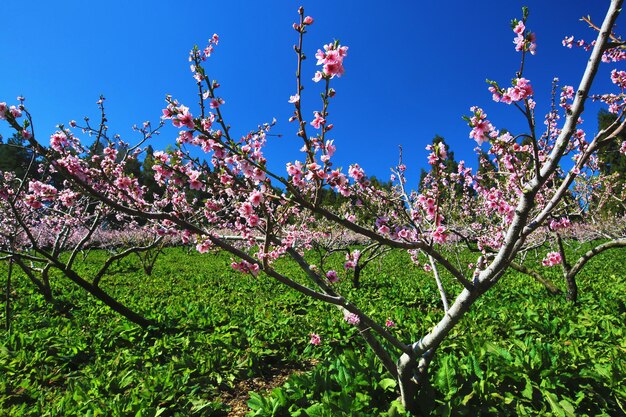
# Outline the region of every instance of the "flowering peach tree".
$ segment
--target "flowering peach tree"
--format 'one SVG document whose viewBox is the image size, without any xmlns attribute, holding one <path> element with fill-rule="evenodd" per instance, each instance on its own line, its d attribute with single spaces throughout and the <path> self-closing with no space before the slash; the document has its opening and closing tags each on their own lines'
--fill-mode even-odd
<svg viewBox="0 0 626 417">
<path fill-rule="evenodd" d="M 336 306 L 342 319 L 354 326 L 398 384 L 401 401 L 407 409 L 418 412 L 417 398 L 436 350 L 478 298 L 493 287 L 510 268 L 529 274 L 556 293 L 559 288 L 542 277 L 542 273 L 523 264 L 528 251 L 548 244 L 552 248 L 542 261 L 544 268 L 562 268 L 571 300 L 576 298 L 575 276 L 590 258 L 605 250 L 626 246 L 625 230 L 618 231 L 572 264 L 563 250 L 563 237 L 574 223 L 596 210 L 596 199 L 582 203 L 583 194 L 575 191 L 595 181 L 597 190 L 608 185 L 596 169 L 598 149 L 617 138 L 624 128 L 624 93 L 626 72 L 615 70 L 611 78 L 618 92 L 592 95 L 590 86 L 602 62 L 617 63 L 626 59 L 625 43 L 612 31 L 623 1 L 613 0 L 601 26 L 588 22 L 598 35 L 592 43 L 566 38 L 563 45 L 581 47 L 591 54 L 578 86 L 561 86 L 554 79 L 550 111 L 537 122 L 533 82 L 525 77 L 524 69 L 536 51 L 534 34 L 526 28 L 527 13 L 513 22 L 514 46 L 522 63 L 509 84 L 490 80 L 488 88 L 493 100 L 516 109 L 527 123 L 525 131 L 518 133 L 500 131 L 481 107 L 472 107 L 467 118 L 470 141 L 487 150 L 481 162 L 492 169 L 475 170 L 461 162 L 455 172 L 445 170 L 449 151 L 443 143 L 428 146 L 430 168 L 420 191 L 410 191 L 402 158 L 393 170 L 393 188 L 379 187 L 356 162 L 345 168 L 335 166 L 330 107 L 336 96 L 335 83 L 345 74 L 344 63 L 349 61 L 349 48 L 335 40 L 315 52 L 317 71 L 305 70 L 304 36 L 315 21 L 299 9 L 300 20 L 292 26 L 298 35 L 295 89 L 287 101 L 294 107 L 291 121 L 302 144 L 301 155 L 285 165 L 285 173 L 270 171 L 264 150 L 275 122 L 263 124 L 241 137 L 232 136 L 225 114 L 226 102 L 220 95 L 220 84 L 209 77 L 205 64 L 220 41 L 215 34 L 204 48 L 195 47 L 188 57 L 198 93 L 198 106 L 193 108 L 168 96 L 161 120 L 179 129 L 174 148 L 154 153 L 154 175 L 161 192 L 153 196 L 123 165 L 141 156 L 142 146 L 155 131 L 144 125 L 142 143 L 133 147 L 100 134 L 104 149 L 101 156 L 82 146 L 77 136 L 75 122 L 59 127 L 46 147 L 33 133 L 31 117 L 22 102 L 15 105 L 0 104 L 0 117 L 6 120 L 65 182 L 62 188 L 43 182 L 25 181 L 18 203 L 40 213 L 61 201 L 62 192 L 90 199 L 122 219 L 146 222 L 146 227 L 164 235 L 173 235 L 203 253 L 218 249 L 233 254 L 232 269 L 255 276 L 263 273 L 305 296 Z M 344 271 L 355 271 L 389 250 L 407 250 L 413 261 L 434 275 L 444 309 L 438 323 L 417 340 L 399 340 L 393 330 L 393 317 L 381 323 L 341 294 L 336 283 L 346 272 L 328 267 L 327 254 L 341 251 L 345 256 Z M 588 99 L 602 100 L 616 116 L 615 123 L 594 135 L 583 130 L 581 115 Z M 321 90 L 321 103 L 311 116 L 302 111 L 304 85 L 311 78 Z M 449 245 L 464 245 L 477 255 L 471 265 L 462 265 L 445 250 Z M 275 261 L 286 257 L 300 267 L 305 278 L 288 276 L 276 269 Z M 338 209 L 324 203 L 323 194 L 330 189 L 349 202 Z M 455 285 L 445 288 L 439 274 L 444 271 L 455 279 Z M 325 343 L 319 333 L 309 334 L 311 344 Z M 104 111 L 100 131 L 106 131 Z"/>
</svg>

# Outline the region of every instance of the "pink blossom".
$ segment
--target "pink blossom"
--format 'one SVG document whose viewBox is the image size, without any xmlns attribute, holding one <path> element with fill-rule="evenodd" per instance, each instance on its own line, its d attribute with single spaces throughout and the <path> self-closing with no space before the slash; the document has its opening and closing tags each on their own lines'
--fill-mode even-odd
<svg viewBox="0 0 626 417">
<path fill-rule="evenodd" d="M 64 189 L 59 193 L 58 198 L 65 207 L 71 207 L 75 204 L 79 194 L 68 189 Z"/>
<path fill-rule="evenodd" d="M 185 126 L 190 129 L 194 129 L 193 117 L 188 108 L 189 107 L 181 106 L 178 108 L 178 112 L 172 122 L 175 127 L 180 127 Z"/>
<path fill-rule="evenodd" d="M 314 76 L 312 80 L 315 82 L 319 82 L 323 77 L 323 76 L 322 72 L 318 71 L 317 71 Z"/>
<path fill-rule="evenodd" d="M 243 260 L 242 261 L 238 263 L 236 262 L 232 262 L 231 265 L 232 268 L 240 272 L 249 273 L 254 276 L 256 277 L 261 269 L 257 263 L 251 263 L 247 261 Z"/>
<path fill-rule="evenodd" d="M 40 182 L 41 181 L 35 181 L 37 180 L 29 182 L 29 191 L 36 197 L 44 201 L 52 201 L 56 196 L 58 191 L 54 186 Z"/>
<path fill-rule="evenodd" d="M 210 130 L 215 119 L 215 115 L 211 112 L 209 115 L 201 120 L 201 125 L 202 129 L 208 132 Z"/>
<path fill-rule="evenodd" d="M 303 21 L 304 24 L 307 25 L 311 25 L 314 21 L 314 19 L 310 16 L 306 16 Z"/>
<path fill-rule="evenodd" d="M 336 271 L 332 270 L 330 270 L 326 273 L 326 277 L 330 283 L 334 283 L 338 282 L 339 278 Z"/>
<path fill-rule="evenodd" d="M 611 73 L 611 81 L 615 84 L 619 86 L 622 90 L 626 88 L 626 71 L 618 71 L 614 68 Z"/>
<path fill-rule="evenodd" d="M 243 218 L 247 217 L 254 213 L 254 210 L 252 204 L 248 202 L 244 202 L 240 207 L 238 211 Z"/>
<path fill-rule="evenodd" d="M 357 164 L 354 164 L 349 166 L 348 173 L 349 176 L 356 181 L 360 182 L 365 176 L 365 174 L 362 168 Z"/>
<path fill-rule="evenodd" d="M 388 328 L 392 328 L 397 326 L 396 325 L 394 321 L 393 321 L 389 318 L 388 317 L 384 325 Z"/>
<path fill-rule="evenodd" d="M 259 223 L 259 216 L 255 214 L 251 214 L 246 218 L 247 224 L 251 227 L 256 227 Z"/>
<path fill-rule="evenodd" d="M 543 266 L 550 267 L 560 264 L 562 262 L 562 258 L 560 253 L 558 252 L 551 252 L 546 255 L 546 256 L 542 262 Z"/>
<path fill-rule="evenodd" d="M 570 37 L 565 37 L 563 41 L 562 40 L 562 45 L 566 47 L 571 49 L 573 45 L 574 41 L 574 36 L 568 36 Z"/>
<path fill-rule="evenodd" d="M 507 89 L 507 92 L 503 96 L 501 100 L 508 104 L 522 100 L 528 97 L 533 95 L 533 91 L 532 87 L 527 79 L 523 78 L 519 78 L 514 81 L 514 86 Z"/>
<path fill-rule="evenodd" d="M 299 93 L 294 95 L 290 96 L 290 98 L 288 102 L 291 103 L 296 104 L 294 103 L 299 103 L 300 99 Z"/>
<path fill-rule="evenodd" d="M 488 90 L 492 93 L 492 97 L 493 101 L 498 102 L 501 100 L 502 96 L 502 95 L 498 89 L 494 86 L 493 85 L 488 88 Z"/>
<path fill-rule="evenodd" d="M 286 166 L 287 172 L 290 176 L 300 176 L 302 173 L 302 165 L 299 161 L 294 161 L 296 162 L 293 164 L 288 162 Z"/>
<path fill-rule="evenodd" d="M 191 170 L 188 175 L 189 176 L 189 180 L 188 181 L 191 189 L 196 190 L 204 190 L 204 186 L 203 182 L 199 180 L 200 174 L 201 176 L 201 172 L 195 170 Z"/>
<path fill-rule="evenodd" d="M 358 325 L 360 322 L 360 318 L 357 314 L 346 311 L 344 313 L 344 320 L 348 323 L 352 325 Z"/>
<path fill-rule="evenodd" d="M 565 217 L 562 218 L 558 220 L 552 220 L 550 223 L 550 229 L 555 231 L 560 230 L 566 229 L 570 227 L 571 227 L 571 223 L 569 219 Z"/>
<path fill-rule="evenodd" d="M 494 129 L 490 122 L 486 119 L 487 115 L 483 111 L 481 108 L 475 107 L 470 108 L 474 112 L 474 116 L 469 119 L 469 125 L 472 129 L 469 135 L 469 137 L 474 139 L 479 145 L 489 140 L 489 135 L 493 133 Z"/>
<path fill-rule="evenodd" d="M 196 250 L 200 253 L 207 253 L 212 245 L 212 242 L 208 239 L 201 239 L 196 245 Z"/>
<path fill-rule="evenodd" d="M 381 225 L 378 229 L 378 231 L 380 234 L 387 235 L 390 233 L 390 228 L 386 225 Z"/>
<path fill-rule="evenodd" d="M 14 106 L 10 106 L 9 111 L 12 116 L 17 119 L 18 118 L 22 116 L 22 111 Z"/>
<path fill-rule="evenodd" d="M 343 60 L 347 54 L 348 47 L 333 43 L 324 46 L 324 51 L 318 49 L 318 50 L 314 57 L 318 58 L 317 65 L 322 65 L 323 67 L 322 73 L 316 73 L 314 79 L 317 83 L 322 77 L 334 78 L 335 76 L 340 77 L 344 74 Z"/>
<path fill-rule="evenodd" d="M 259 167 L 255 167 L 252 171 L 252 179 L 256 181 L 257 182 L 263 181 L 266 177 L 266 175 L 264 171 L 260 168 Z"/>
<path fill-rule="evenodd" d="M 523 22 L 519 21 L 513 30 L 516 35 L 513 42 L 515 45 L 515 51 L 527 51 L 534 55 L 536 51 L 536 44 L 534 43 L 536 38 L 534 33 L 529 33 L 525 35 L 526 28 Z"/>
<path fill-rule="evenodd" d="M 67 135 L 63 132 L 61 131 L 57 131 L 51 136 L 50 140 L 50 144 L 51 148 L 58 152 L 62 151 L 63 147 L 67 146 L 69 142 L 68 141 Z"/>
<path fill-rule="evenodd" d="M 40 201 L 38 201 L 36 197 L 32 195 L 26 195 L 24 199 L 24 203 L 28 206 L 34 209 L 38 209 L 44 206 L 43 205 Z"/>
<path fill-rule="evenodd" d="M 211 109 L 215 109 L 225 103 L 225 101 L 221 98 L 214 98 L 210 101 L 209 106 Z"/>
<path fill-rule="evenodd" d="M 121 176 L 114 181 L 115 185 L 120 189 L 129 189 L 132 184 L 132 179 L 126 176 Z"/>
<path fill-rule="evenodd" d="M 308 336 L 310 336 L 310 344 L 317 346 L 321 344 L 321 338 L 318 334 L 314 333 L 312 333 Z"/>
<path fill-rule="evenodd" d="M 254 190 L 249 197 L 250 202 L 254 207 L 258 207 L 261 203 L 263 200 L 263 195 L 260 191 L 256 190 Z"/>
<path fill-rule="evenodd" d="M 347 262 L 343 265 L 347 269 L 354 269 L 358 263 L 358 262 L 360 258 L 361 254 L 360 250 L 355 250 L 351 253 L 347 253 L 346 256 L 346 260 Z"/>
<path fill-rule="evenodd" d="M 316 111 L 314 113 L 315 119 L 310 123 L 314 128 L 319 129 L 326 121 L 322 116 L 320 112 Z"/>
<path fill-rule="evenodd" d="M 431 237 L 432 237 L 434 242 L 437 243 L 441 244 L 445 243 L 447 239 L 447 235 L 445 227 L 441 226 L 439 226 L 431 233 Z"/>
</svg>

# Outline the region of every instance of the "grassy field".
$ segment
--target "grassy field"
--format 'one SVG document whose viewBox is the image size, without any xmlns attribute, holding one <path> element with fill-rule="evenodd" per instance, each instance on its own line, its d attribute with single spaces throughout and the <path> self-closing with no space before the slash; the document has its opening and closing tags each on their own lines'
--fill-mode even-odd
<svg viewBox="0 0 626 417">
<path fill-rule="evenodd" d="M 229 256 L 222 254 L 200 254 L 181 248 L 169 248 L 160 256 L 152 276 L 145 276 L 136 258 L 125 259 L 103 279 L 101 286 L 134 309 L 161 324 L 161 328 L 144 330 L 126 321 L 58 275 L 53 283 L 62 314 L 42 299 L 23 276 L 14 275 L 12 331 L 0 330 L 0 416 L 224 416 L 228 415 L 289 416 L 356 416 L 403 415 L 396 404 L 395 384 L 364 345 L 355 328 L 346 323 L 337 309 L 308 300 L 266 277 L 255 278 L 232 271 Z M 424 390 L 423 409 L 433 416 L 463 415 L 626 416 L 626 258 L 622 250 L 603 254 L 592 261 L 579 276 L 580 298 L 578 306 L 567 303 L 563 297 L 552 297 L 525 275 L 509 274 L 474 306 L 439 350 L 432 364 L 431 386 Z M 389 317 L 398 325 L 394 330 L 403 341 L 414 341 L 443 314 L 433 278 L 412 264 L 405 253 L 392 253 L 363 272 L 362 288 L 354 291 L 347 279 L 339 284 L 346 294 L 382 323 Z M 81 266 L 86 277 L 103 254 L 94 252 Z M 322 344 L 316 347 L 309 344 L 309 332 L 321 334 Z M 286 263 L 279 267 L 294 277 L 302 274 Z M 5 290 L 6 264 L 0 266 L 0 284 Z M 561 286 L 556 270 L 550 270 L 551 277 Z M 448 289 L 456 284 L 446 280 Z M 4 306 L 0 317 L 4 325 Z"/>
</svg>

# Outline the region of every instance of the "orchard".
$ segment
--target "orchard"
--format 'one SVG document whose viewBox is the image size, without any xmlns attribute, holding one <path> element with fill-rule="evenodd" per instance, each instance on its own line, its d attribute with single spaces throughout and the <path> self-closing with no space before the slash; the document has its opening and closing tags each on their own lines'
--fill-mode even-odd
<svg viewBox="0 0 626 417">
<path fill-rule="evenodd" d="M 335 160 L 343 141 L 334 135 L 333 103 L 344 98 L 340 83 L 349 76 L 350 46 L 335 40 L 322 45 L 307 45 L 307 35 L 324 16 L 309 16 L 301 7 L 293 27 L 296 74 L 292 94 L 283 101 L 293 109 L 288 125 L 302 149 L 278 171 L 266 151 L 278 121 L 261 124 L 240 137 L 231 133 L 228 102 L 209 65 L 222 45 L 217 33 L 188 53 L 196 102 L 186 103 L 167 95 L 159 121 L 135 127 L 141 139 L 132 144 L 109 132 L 105 97 L 96 101 L 101 120 L 68 121 L 45 135 L 25 97 L 0 102 L 0 120 L 15 136 L 1 146 L 19 150 L 20 166 L 0 171 L 0 257 L 4 279 L 4 331 L 0 348 L 0 406 L 11 415 L 240 415 L 235 401 L 244 392 L 248 415 L 555 415 L 626 415 L 626 369 L 624 249 L 626 245 L 626 184 L 616 169 L 626 156 L 625 125 L 626 45 L 615 28 L 623 1 L 612 0 L 602 20 L 583 19 L 591 38 L 584 40 L 564 35 L 563 45 L 588 61 L 577 85 L 563 85 L 554 77 L 549 97 L 536 97 L 534 81 L 525 74 L 540 50 L 527 8 L 511 23 L 510 37 L 520 62 L 507 80 L 490 80 L 467 114 L 466 147 L 476 153 L 477 164 L 457 162 L 444 139 L 427 144 L 427 168 L 414 191 L 402 147 L 389 184 L 378 181 L 356 162 L 341 167 Z M 35 341 L 31 326 L 70 332 L 81 325 L 87 341 L 63 359 L 56 357 L 71 346 Z M 518 115 L 524 130 L 510 132 L 484 110 L 487 99 Z M 154 150 L 153 140 L 167 124 L 178 132 L 166 149 Z M 595 91 L 592 85 L 601 66 L 610 66 L 611 91 Z M 146 388 L 159 377 L 139 373 L 162 365 L 174 381 Z M 88 371 L 108 374 L 107 380 L 86 389 L 80 374 Z M 602 123 L 598 129 L 584 109 L 591 102 L 603 104 Z M 138 357 L 125 375 L 115 372 L 127 352 Z M 270 383 L 247 390 L 245 382 L 263 376 Z M 186 358 L 184 376 L 177 373 L 181 356 Z M 109 322 L 92 327 L 99 314 Z M 87 313 L 90 304 L 107 308 Z M 29 351 L 42 362 L 27 362 Z M 124 336 L 121 345 L 104 343 Z M 535 112 L 548 102 L 548 113 Z M 94 371 L 98 359 L 108 364 Z"/>
</svg>

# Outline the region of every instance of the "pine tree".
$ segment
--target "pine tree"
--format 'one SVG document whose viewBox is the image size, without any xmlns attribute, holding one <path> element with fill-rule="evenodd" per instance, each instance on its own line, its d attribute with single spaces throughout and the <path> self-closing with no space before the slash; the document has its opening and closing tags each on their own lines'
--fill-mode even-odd
<svg viewBox="0 0 626 417">
<path fill-rule="evenodd" d="M 615 179 L 612 184 L 614 189 L 623 189 L 626 185 L 626 156 L 619 151 L 622 142 L 626 140 L 626 136 L 622 132 L 616 139 L 609 142 L 598 151 L 598 161 L 599 169 L 603 175 L 616 175 Z M 598 132 L 612 124 L 616 120 L 617 116 L 603 109 L 598 112 Z M 613 215 L 623 215 L 625 211 L 623 202 L 611 200 L 604 206 L 604 214 Z"/>
<path fill-rule="evenodd" d="M 13 172 L 19 178 L 23 178 L 30 165 L 30 175 L 36 173 L 37 165 L 34 161 L 31 166 L 32 152 L 26 147 L 26 143 L 23 137 L 17 133 L 13 134 L 4 144 L 0 139 L 0 172 Z"/>
</svg>

